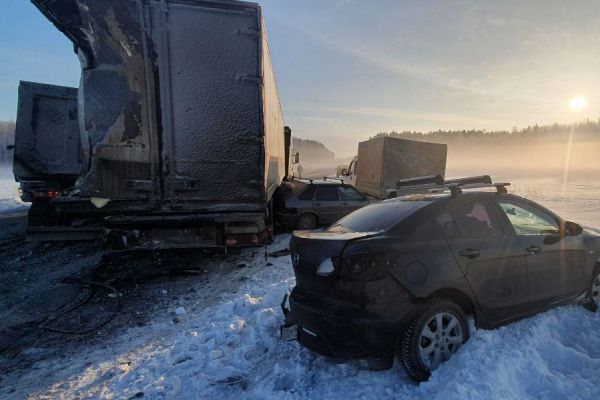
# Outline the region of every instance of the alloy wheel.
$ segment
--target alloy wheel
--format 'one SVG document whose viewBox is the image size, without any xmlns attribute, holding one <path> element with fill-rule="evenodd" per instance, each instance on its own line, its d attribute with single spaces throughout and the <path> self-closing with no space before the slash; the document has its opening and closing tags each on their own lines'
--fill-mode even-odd
<svg viewBox="0 0 600 400">
<path fill-rule="evenodd" d="M 440 312 L 431 317 L 424 325 L 419 336 L 418 346 L 420 359 L 424 366 L 431 371 L 436 369 L 441 363 L 448 360 L 460 347 L 464 341 L 464 333 L 459 319 L 453 314 L 446 312 Z"/>
</svg>

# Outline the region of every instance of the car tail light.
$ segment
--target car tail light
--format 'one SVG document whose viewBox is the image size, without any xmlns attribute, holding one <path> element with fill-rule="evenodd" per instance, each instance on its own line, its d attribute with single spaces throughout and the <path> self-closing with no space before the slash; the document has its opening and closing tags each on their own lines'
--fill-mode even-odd
<svg viewBox="0 0 600 400">
<path fill-rule="evenodd" d="M 340 258 L 336 263 L 339 277 L 350 280 L 360 280 L 365 281 L 376 280 L 384 278 L 396 260 L 396 256 L 392 256 L 387 254 L 382 254 L 374 253 L 372 254 L 364 254 L 352 256 L 345 258 Z"/>
</svg>

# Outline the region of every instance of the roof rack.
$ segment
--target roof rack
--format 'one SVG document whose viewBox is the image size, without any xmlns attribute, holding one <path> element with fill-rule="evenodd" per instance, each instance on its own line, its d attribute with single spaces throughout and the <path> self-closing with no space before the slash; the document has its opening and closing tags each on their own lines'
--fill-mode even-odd
<svg viewBox="0 0 600 400">
<path fill-rule="evenodd" d="M 345 184 L 345 180 L 343 178 L 331 177 L 323 177 L 324 182 L 325 181 L 329 180 L 334 181 L 338 181 L 342 183 L 343 184 Z"/>
<path fill-rule="evenodd" d="M 291 180 L 303 181 L 307 181 L 311 184 L 313 184 L 314 180 L 315 179 L 303 178 L 293 176 L 292 175 Z"/>
<path fill-rule="evenodd" d="M 507 182 L 499 183 L 494 183 L 489 175 L 476 176 L 457 179 L 445 180 L 440 175 L 412 178 L 398 181 L 397 186 L 397 197 L 413 194 L 440 193 L 450 191 L 453 197 L 462 193 L 463 189 L 495 188 L 498 194 L 503 194 L 507 193 L 506 187 L 511 185 Z"/>
<path fill-rule="evenodd" d="M 438 174 L 439 175 L 433 175 L 411 178 L 403 179 L 398 181 L 396 186 L 398 188 L 406 186 L 427 185 L 441 185 L 445 183 L 443 176 Z"/>
</svg>

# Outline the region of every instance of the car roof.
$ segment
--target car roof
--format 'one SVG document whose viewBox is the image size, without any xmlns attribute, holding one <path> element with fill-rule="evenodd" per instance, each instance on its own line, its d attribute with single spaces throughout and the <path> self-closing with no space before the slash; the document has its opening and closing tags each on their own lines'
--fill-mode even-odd
<svg viewBox="0 0 600 400">
<path fill-rule="evenodd" d="M 280 186 L 280 196 L 283 196 L 285 198 L 289 198 L 297 194 L 304 189 L 312 185 L 317 186 L 324 187 L 328 187 L 332 186 L 337 187 L 351 187 L 351 185 L 344 183 L 335 181 L 327 180 L 306 180 L 297 178 L 287 181 L 283 182 Z"/>
</svg>

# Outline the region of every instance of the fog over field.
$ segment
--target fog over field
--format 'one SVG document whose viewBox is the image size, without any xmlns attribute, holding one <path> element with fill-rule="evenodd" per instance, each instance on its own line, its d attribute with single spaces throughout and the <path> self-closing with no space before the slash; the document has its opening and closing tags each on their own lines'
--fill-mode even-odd
<svg viewBox="0 0 600 400">
<path fill-rule="evenodd" d="M 585 223 L 600 207 L 600 121 L 585 121 L 577 124 L 563 125 L 532 126 L 510 131 L 438 131 L 426 133 L 414 132 L 393 132 L 381 133 L 374 136 L 387 135 L 406 139 L 448 144 L 447 177 L 459 177 L 473 175 L 489 174 L 497 181 L 513 182 L 511 191 L 540 201 L 563 216 Z M 334 175 L 338 165 L 348 165 L 352 158 L 336 159 L 336 148 L 326 148 L 322 143 L 310 139 L 294 138 L 292 150 L 299 153 L 304 177 L 320 178 Z M 4 205 L 13 204 L 17 196 L 17 186 L 12 175 L 12 168 L 7 159 L 10 153 L 3 151 L 4 162 L 0 162 L 0 200 Z M 13 143 L 14 122 L 0 123 L 3 139 L 0 143 Z M 293 172 L 298 173 L 297 164 Z"/>
<path fill-rule="evenodd" d="M 372 137 L 389 136 L 412 140 L 448 144 L 447 177 L 488 174 L 496 178 L 509 179 L 534 178 L 544 178 L 569 182 L 575 181 L 600 179 L 600 121 L 585 121 L 577 124 L 563 125 L 531 126 L 520 130 L 515 128 L 510 132 L 477 130 L 420 132 L 382 132 Z M 321 150 L 314 151 L 320 143 L 313 141 L 313 146 L 299 147 L 301 161 L 304 171 L 334 170 L 339 165 L 347 165 L 352 157 L 340 159 Z M 336 148 L 328 148 L 330 153 L 336 154 Z"/>
</svg>

